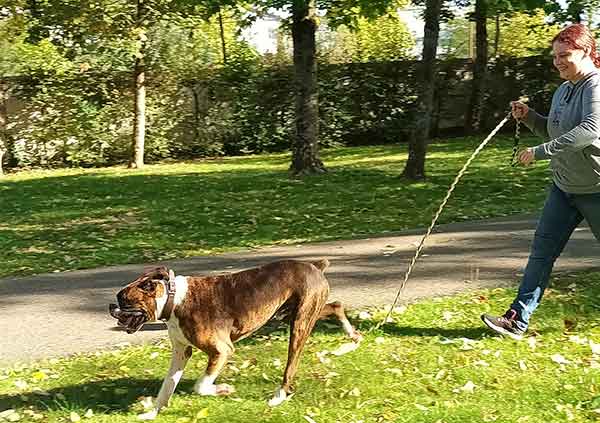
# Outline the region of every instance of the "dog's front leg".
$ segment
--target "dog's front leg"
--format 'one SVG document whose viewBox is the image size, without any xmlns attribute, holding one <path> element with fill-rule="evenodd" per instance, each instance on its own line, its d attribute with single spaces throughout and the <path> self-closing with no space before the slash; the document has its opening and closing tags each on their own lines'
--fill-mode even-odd
<svg viewBox="0 0 600 423">
<path fill-rule="evenodd" d="M 172 340 L 173 351 L 169 370 L 163 382 L 155 402 L 153 409 L 146 413 L 138 415 L 138 419 L 143 420 L 151 420 L 155 419 L 160 409 L 168 405 L 169 400 L 173 393 L 183 373 L 184 368 L 192 353 L 192 347 Z"/>
<path fill-rule="evenodd" d="M 228 395 L 236 391 L 233 386 L 226 384 L 215 385 L 214 383 L 219 374 L 227 362 L 228 358 L 233 352 L 234 348 L 230 341 L 217 341 L 208 348 L 205 348 L 205 351 L 208 355 L 208 363 L 205 373 L 196 383 L 193 390 L 200 395 L 209 396 Z"/>
</svg>

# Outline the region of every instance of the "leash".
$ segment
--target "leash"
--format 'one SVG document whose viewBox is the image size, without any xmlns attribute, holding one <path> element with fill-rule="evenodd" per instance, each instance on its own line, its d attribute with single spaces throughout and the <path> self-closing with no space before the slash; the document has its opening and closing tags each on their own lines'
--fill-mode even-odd
<svg viewBox="0 0 600 423">
<path fill-rule="evenodd" d="M 405 274 L 404 279 L 390 308 L 384 319 L 371 329 L 371 331 L 379 328 L 387 322 L 395 307 L 404 289 L 416 262 L 420 255 L 426 240 L 430 235 L 437 221 L 456 186 L 473 160 L 511 117 L 512 113 L 510 111 L 505 118 L 501 121 L 475 150 L 459 172 L 450 186 L 446 195 L 439 207 L 426 233 L 421 239 L 414 256 Z M 518 146 L 519 136 L 519 120 L 516 121 L 515 141 L 511 161 L 511 166 L 515 159 Z"/>
<path fill-rule="evenodd" d="M 515 128 L 514 141 L 512 153 L 510 162 L 511 166 L 511 167 L 515 167 L 518 163 L 516 159 L 519 144 L 520 138 L 520 119 L 515 119 Z"/>
</svg>

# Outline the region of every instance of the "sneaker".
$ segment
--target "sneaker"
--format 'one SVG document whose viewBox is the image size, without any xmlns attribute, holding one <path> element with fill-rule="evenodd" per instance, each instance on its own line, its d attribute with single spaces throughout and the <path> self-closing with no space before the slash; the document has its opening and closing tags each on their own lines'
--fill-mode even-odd
<svg viewBox="0 0 600 423">
<path fill-rule="evenodd" d="M 486 314 L 481 315 L 482 321 L 491 329 L 496 332 L 510 337 L 516 340 L 521 340 L 525 331 L 519 328 L 517 324 L 517 311 L 510 309 L 504 315 L 498 317 Z"/>
</svg>

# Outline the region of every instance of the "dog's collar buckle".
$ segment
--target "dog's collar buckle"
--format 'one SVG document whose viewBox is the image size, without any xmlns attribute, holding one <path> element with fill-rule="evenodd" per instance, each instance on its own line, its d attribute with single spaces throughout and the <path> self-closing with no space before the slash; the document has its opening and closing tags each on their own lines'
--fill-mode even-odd
<svg viewBox="0 0 600 423">
<path fill-rule="evenodd" d="M 167 292 L 167 300 L 160 316 L 158 320 L 163 320 L 167 321 L 170 317 L 174 308 L 174 299 L 176 291 L 175 275 L 173 271 L 169 269 L 169 279 L 166 284 Z"/>
</svg>

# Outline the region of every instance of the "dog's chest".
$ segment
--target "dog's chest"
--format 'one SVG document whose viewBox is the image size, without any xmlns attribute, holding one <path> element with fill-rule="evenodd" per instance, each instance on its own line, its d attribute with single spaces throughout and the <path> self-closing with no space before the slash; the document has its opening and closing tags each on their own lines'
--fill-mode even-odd
<svg viewBox="0 0 600 423">
<path fill-rule="evenodd" d="M 167 322 L 169 336 L 172 342 L 176 342 L 187 346 L 192 344 L 186 337 L 183 332 L 179 323 L 179 319 L 173 315 Z"/>
</svg>

